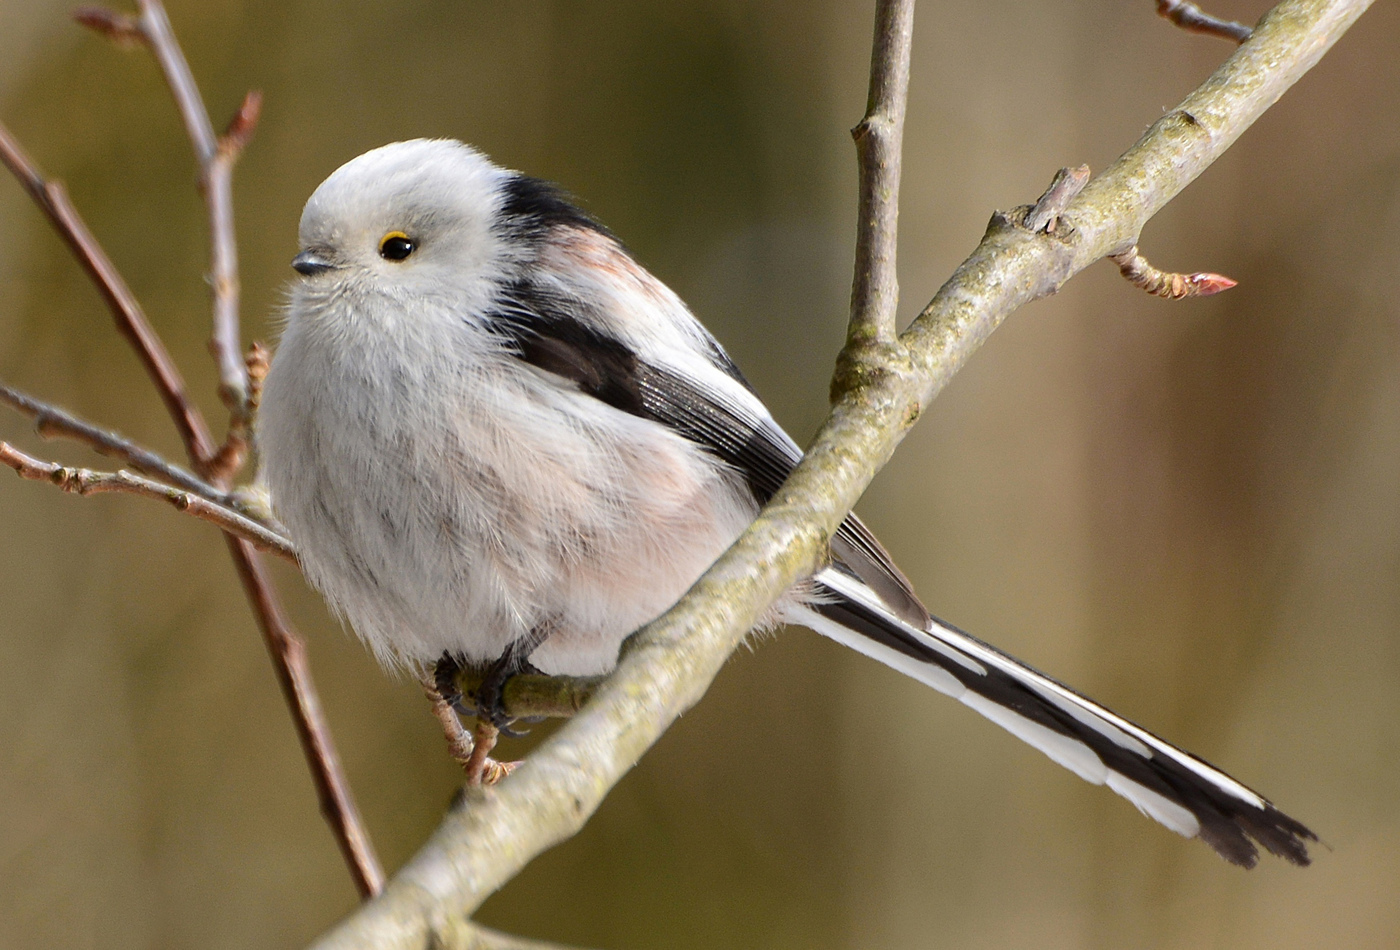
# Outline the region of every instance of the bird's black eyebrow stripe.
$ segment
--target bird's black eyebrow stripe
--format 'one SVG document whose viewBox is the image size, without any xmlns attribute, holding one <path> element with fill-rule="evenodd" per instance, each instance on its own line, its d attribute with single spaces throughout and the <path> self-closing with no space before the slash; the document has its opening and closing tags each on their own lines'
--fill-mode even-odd
<svg viewBox="0 0 1400 950">
<path fill-rule="evenodd" d="M 513 174 L 502 185 L 503 201 L 499 213 L 501 218 L 509 221 L 512 234 L 522 234 L 536 241 L 552 228 L 562 226 L 581 228 L 612 237 L 608 229 L 576 205 L 561 187 L 551 182 L 521 174 Z"/>
</svg>

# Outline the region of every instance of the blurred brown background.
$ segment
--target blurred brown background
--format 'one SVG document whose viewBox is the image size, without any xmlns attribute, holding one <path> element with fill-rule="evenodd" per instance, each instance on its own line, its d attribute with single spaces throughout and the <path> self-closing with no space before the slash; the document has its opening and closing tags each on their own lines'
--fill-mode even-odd
<svg viewBox="0 0 1400 950">
<path fill-rule="evenodd" d="M 530 935 L 608 947 L 901 948 L 1375 948 L 1400 946 L 1400 318 L 1400 7 L 1382 3 L 1215 167 L 1146 229 L 1144 250 L 1159 266 L 1227 272 L 1242 287 L 1213 300 L 1171 305 L 1130 290 L 1105 263 L 1010 319 L 927 415 L 860 507 L 937 613 L 1037 664 L 1256 786 L 1327 839 L 1306 872 L 1269 859 L 1248 874 L 1162 829 L 945 698 L 799 630 L 737 654 L 708 696 L 619 787 L 580 837 L 545 855 L 483 909 L 482 921 Z M 712 326 L 800 442 L 818 423 L 846 311 L 855 175 L 848 130 L 863 110 L 873 4 L 824 2 L 170 0 L 170 13 L 218 123 L 251 86 L 266 91 L 264 122 L 237 175 L 247 339 L 272 339 L 302 201 L 335 166 L 369 147 L 413 136 L 460 136 L 507 164 L 564 182 Z M 72 499 L 0 473 L 0 945 L 17 948 L 298 947 L 355 902 L 223 546 L 208 527 L 138 499 Z M 902 220 L 903 312 L 911 316 L 977 241 L 990 211 L 1033 200 L 1061 164 L 1104 166 L 1229 53 L 1226 42 L 1182 34 L 1154 16 L 1151 1 L 1026 2 L 923 3 L 917 27 Z M 212 416 L 203 220 L 188 147 L 155 66 L 67 23 L 68 0 L 0 0 L 0 115 L 72 194 L 144 302 Z M 0 179 L 0 376 L 178 455 L 164 413 L 91 289 L 15 183 Z M 289 570 L 279 570 L 359 798 L 385 864 L 396 868 L 433 828 L 459 780 L 415 683 L 386 678 Z M 92 463 L 79 449 L 37 441 L 18 418 L 0 412 L 0 435 L 49 456 Z M 1212 0 L 1215 11 L 1251 22 L 1266 4 Z"/>
</svg>

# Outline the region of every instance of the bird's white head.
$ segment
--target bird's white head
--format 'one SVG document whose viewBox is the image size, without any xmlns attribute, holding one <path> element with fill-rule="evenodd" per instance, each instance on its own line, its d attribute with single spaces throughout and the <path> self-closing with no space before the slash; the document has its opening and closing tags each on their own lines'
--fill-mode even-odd
<svg viewBox="0 0 1400 950">
<path fill-rule="evenodd" d="M 304 278 L 294 292 L 304 298 L 347 295 L 430 298 L 446 292 L 474 296 L 471 285 L 501 271 L 512 245 L 496 226 L 504 199 L 504 186 L 515 174 L 498 167 L 472 148 L 455 141 L 421 139 L 387 145 L 362 154 L 339 168 L 317 188 L 305 206 L 299 230 L 301 248 L 292 265 Z"/>
</svg>

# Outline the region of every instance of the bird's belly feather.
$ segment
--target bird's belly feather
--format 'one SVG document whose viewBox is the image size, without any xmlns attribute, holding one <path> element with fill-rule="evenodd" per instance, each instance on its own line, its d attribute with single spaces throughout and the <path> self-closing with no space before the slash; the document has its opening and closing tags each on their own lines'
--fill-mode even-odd
<svg viewBox="0 0 1400 950">
<path fill-rule="evenodd" d="M 650 421 L 621 413 L 544 373 L 492 372 L 489 364 L 466 381 L 415 366 L 408 385 L 384 368 L 327 386 L 326 374 L 355 372 L 343 364 L 271 376 L 267 385 L 303 386 L 305 391 L 268 400 L 279 412 L 262 420 L 266 480 L 279 514 L 294 534 L 307 576 L 382 660 L 417 665 L 431 663 L 448 650 L 481 664 L 497 658 L 511 642 L 539 630 L 549 635 L 531 659 L 546 672 L 584 674 L 610 670 L 622 638 L 669 607 L 740 532 L 756 511 L 740 481 L 697 446 Z M 349 401 L 324 395 L 349 391 L 359 397 Z"/>
</svg>

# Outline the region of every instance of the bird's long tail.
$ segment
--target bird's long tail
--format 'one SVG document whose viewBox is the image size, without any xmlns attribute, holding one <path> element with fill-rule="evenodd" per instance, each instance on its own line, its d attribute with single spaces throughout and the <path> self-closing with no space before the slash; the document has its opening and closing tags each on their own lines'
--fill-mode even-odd
<svg viewBox="0 0 1400 950">
<path fill-rule="evenodd" d="M 815 576 L 815 595 L 804 607 L 790 608 L 787 618 L 869 656 L 969 706 L 1088 781 L 1107 786 L 1134 804 L 1140 811 L 1185 837 L 1200 837 L 1230 863 L 1253 868 L 1259 855 L 1255 843 L 1297 865 L 1309 864 L 1307 842 L 1318 840 L 1313 832 L 1222 771 L 1155 736 L 1033 668 L 967 634 L 935 620 L 923 631 L 896 616 L 866 584 L 835 565 Z"/>
</svg>

